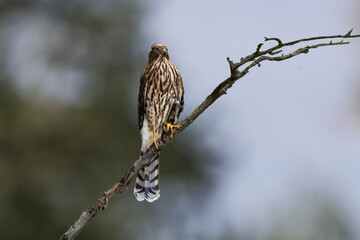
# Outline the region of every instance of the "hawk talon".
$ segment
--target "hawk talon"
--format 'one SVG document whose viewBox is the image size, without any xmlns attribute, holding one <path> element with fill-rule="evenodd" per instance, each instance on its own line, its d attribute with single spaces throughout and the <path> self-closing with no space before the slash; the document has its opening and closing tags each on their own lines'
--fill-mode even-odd
<svg viewBox="0 0 360 240">
<path fill-rule="evenodd" d="M 160 149 L 159 148 L 156 141 L 155 134 L 155 129 L 153 129 L 153 141 L 155 145 L 156 149 Z"/>
<path fill-rule="evenodd" d="M 156 149 L 160 149 L 159 148 L 157 144 L 156 139 L 154 137 L 153 141 L 155 145 Z"/>
<path fill-rule="evenodd" d="M 170 129 L 171 133 L 171 139 L 173 136 L 173 128 L 178 128 L 181 126 L 176 124 L 173 125 L 169 123 L 166 123 L 166 130 L 169 131 Z"/>
</svg>

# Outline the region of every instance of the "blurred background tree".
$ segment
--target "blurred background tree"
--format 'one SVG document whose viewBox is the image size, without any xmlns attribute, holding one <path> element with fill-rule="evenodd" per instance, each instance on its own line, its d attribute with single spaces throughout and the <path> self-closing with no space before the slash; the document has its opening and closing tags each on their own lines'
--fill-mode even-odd
<svg viewBox="0 0 360 240">
<path fill-rule="evenodd" d="M 0 3 L 1 68 L 0 77 L 0 233 L 2 239 L 58 239 L 85 208 L 91 204 L 116 182 L 138 157 L 140 146 L 137 118 L 137 91 L 141 69 L 147 64 L 147 53 L 138 50 L 138 28 L 144 9 L 139 6 L 137 1 L 123 0 L 87 1 L 79 0 L 51 1 L 35 0 L 31 1 L 5 1 Z M 178 139 L 162 153 L 161 176 L 162 200 L 154 204 L 137 203 L 131 189 L 113 202 L 108 210 L 88 226 L 78 239 L 117 239 L 139 234 L 136 230 L 143 226 L 151 229 L 162 223 L 158 205 L 172 199 L 178 191 L 185 195 L 201 189 L 187 183 L 206 180 L 205 173 L 200 167 L 200 157 L 206 152 L 198 149 L 195 143 L 187 144 L 182 137 Z M 205 158 L 211 159 L 208 153 Z"/>
</svg>

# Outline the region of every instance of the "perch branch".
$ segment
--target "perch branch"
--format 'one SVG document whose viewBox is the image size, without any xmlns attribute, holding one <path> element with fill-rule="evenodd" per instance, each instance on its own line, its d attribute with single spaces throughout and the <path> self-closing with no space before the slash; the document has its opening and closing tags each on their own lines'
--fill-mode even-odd
<svg viewBox="0 0 360 240">
<path fill-rule="evenodd" d="M 319 47 L 349 44 L 349 42 L 344 42 L 343 40 L 336 42 L 324 42 L 299 48 L 292 52 L 285 54 L 277 55 L 282 52 L 284 47 L 291 46 L 299 43 L 317 40 L 321 40 L 355 38 L 360 37 L 360 35 L 351 35 L 352 31 L 351 29 L 349 32 L 344 35 L 321 36 L 301 39 L 289 42 L 283 42 L 278 38 L 265 38 L 265 42 L 270 41 L 274 41 L 278 44 L 274 46 L 262 51 L 263 43 L 258 44 L 255 52 L 243 58 L 238 62 L 234 62 L 227 58 L 230 69 L 230 76 L 218 85 L 208 97 L 187 117 L 179 123 L 179 127 L 174 131 L 172 139 L 168 133 L 163 135 L 158 145 L 158 150 L 153 143 L 149 149 L 136 160 L 131 167 L 125 174 L 120 181 L 107 191 L 91 206 L 82 213 L 79 218 L 64 234 L 59 240 L 71 240 L 75 238 L 91 218 L 95 216 L 100 210 L 105 210 L 110 200 L 116 195 L 126 190 L 135 174 L 146 164 L 150 161 L 168 144 L 181 132 L 186 128 L 200 115 L 221 96 L 225 94 L 228 89 L 239 79 L 243 77 L 255 66 L 260 66 L 260 63 L 264 61 L 282 61 L 291 58 L 300 54 L 304 54 L 308 53 L 310 49 L 314 49 Z M 242 70 L 238 69 L 246 63 L 250 64 Z"/>
</svg>

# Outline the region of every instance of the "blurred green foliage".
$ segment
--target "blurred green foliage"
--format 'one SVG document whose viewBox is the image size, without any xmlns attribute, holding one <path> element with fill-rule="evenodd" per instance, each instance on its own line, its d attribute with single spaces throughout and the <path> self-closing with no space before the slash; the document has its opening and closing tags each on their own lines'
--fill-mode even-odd
<svg viewBox="0 0 360 240">
<path fill-rule="evenodd" d="M 58 239 L 84 210 L 121 178 L 124 173 L 139 156 L 140 140 L 137 121 L 137 90 L 141 69 L 147 64 L 147 53 L 139 54 L 138 43 L 138 30 L 144 9 L 140 8 L 137 1 L 94 1 L 72 0 L 50 1 L 35 0 L 31 1 L 5 1 L 0 4 L 1 71 L 0 78 L 0 229 L 1 239 Z M 138 235 L 137 229 L 142 226 L 158 226 L 162 221 L 158 207 L 163 202 L 168 201 L 172 186 L 177 183 L 186 187 L 178 194 L 190 194 L 201 188 L 189 182 L 200 182 L 205 180 L 205 174 L 200 167 L 200 156 L 206 156 L 205 151 L 199 150 L 194 143 L 188 143 L 181 136 L 163 152 L 161 159 L 161 175 L 162 197 L 154 204 L 138 203 L 132 193 L 132 184 L 129 190 L 111 202 L 107 210 L 91 222 L 77 239 L 112 239 L 127 238 Z M 9 39 L 6 35 L 12 23 L 16 22 L 13 31 L 17 32 L 16 25 L 31 18 L 37 18 L 40 24 L 45 21 L 63 34 L 57 42 L 48 44 L 48 39 L 54 39 L 45 34 L 40 38 L 51 47 L 46 47 L 45 56 L 47 66 L 64 69 L 75 68 L 84 74 L 77 100 L 69 103 L 43 96 L 20 88 L 13 70 L 7 68 L 11 52 L 7 51 L 13 39 Z M 32 77 L 36 79 L 38 73 L 34 72 Z M 70 91 L 65 88 L 60 91 Z"/>
</svg>

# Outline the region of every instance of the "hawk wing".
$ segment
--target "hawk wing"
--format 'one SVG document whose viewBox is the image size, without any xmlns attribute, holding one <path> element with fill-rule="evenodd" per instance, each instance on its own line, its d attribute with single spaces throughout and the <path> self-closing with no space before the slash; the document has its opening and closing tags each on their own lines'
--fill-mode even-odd
<svg viewBox="0 0 360 240">
<path fill-rule="evenodd" d="M 179 95 L 181 96 L 180 101 L 180 109 L 177 116 L 178 118 L 180 114 L 183 110 L 184 106 L 184 90 L 182 80 L 182 78 L 178 70 L 177 69 L 178 73 L 178 77 L 179 76 L 177 80 L 178 89 L 180 93 Z"/>
<path fill-rule="evenodd" d="M 138 99 L 138 115 L 139 129 L 141 130 L 144 118 L 145 111 L 144 106 L 144 100 L 145 82 L 146 82 L 145 75 L 145 69 L 144 69 L 141 74 L 140 81 L 140 85 Z"/>
<path fill-rule="evenodd" d="M 182 78 L 177 68 L 174 67 L 177 74 L 176 73 L 177 76 L 175 85 L 176 99 L 169 115 L 168 120 L 169 122 L 173 124 L 177 122 L 180 114 L 183 110 L 184 106 L 184 90 L 182 80 Z"/>
</svg>

